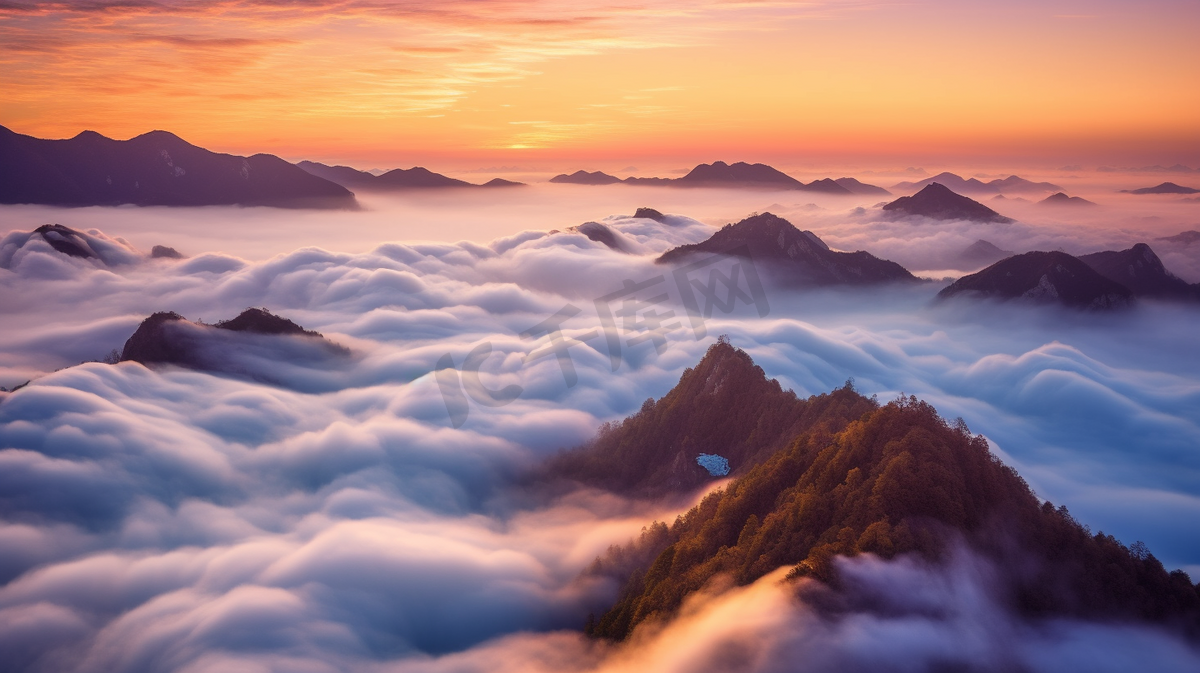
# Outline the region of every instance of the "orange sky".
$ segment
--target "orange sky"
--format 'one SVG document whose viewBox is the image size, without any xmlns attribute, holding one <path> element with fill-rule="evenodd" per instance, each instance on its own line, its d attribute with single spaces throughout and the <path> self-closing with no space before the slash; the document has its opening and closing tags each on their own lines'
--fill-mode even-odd
<svg viewBox="0 0 1200 673">
<path fill-rule="evenodd" d="M 908 161 L 969 159 L 1114 163 L 1200 163 L 1200 1 L 1131 1 L 740 2 L 733 0 L 592 2 L 512 0 L 311 0 L 48 2 L 10 0 L 0 6 L 0 125 L 42 137 L 70 137 L 86 127 L 120 139 L 160 127 L 210 149 L 386 167 L 424 163 L 461 166 L 637 163 L 642 160 Z"/>
</svg>

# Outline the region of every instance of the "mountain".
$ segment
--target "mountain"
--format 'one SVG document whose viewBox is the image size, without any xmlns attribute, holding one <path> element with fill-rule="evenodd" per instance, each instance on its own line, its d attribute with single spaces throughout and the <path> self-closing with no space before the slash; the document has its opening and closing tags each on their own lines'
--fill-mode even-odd
<svg viewBox="0 0 1200 673">
<path fill-rule="evenodd" d="M 1188 230 L 1172 236 L 1163 237 L 1156 239 L 1176 244 L 1189 245 L 1200 241 L 1200 231 Z"/>
<path fill-rule="evenodd" d="M 579 170 L 572 174 L 560 174 L 549 180 L 553 183 L 568 184 L 597 185 L 606 185 L 621 182 L 620 178 L 599 171 L 593 172 L 588 172 L 583 170 Z"/>
<path fill-rule="evenodd" d="M 738 406 L 720 409 L 698 384 L 697 371 L 725 367 L 745 371 L 754 366 L 745 355 L 730 354 L 728 344 L 717 346 L 665 397 L 603 433 L 595 441 L 621 447 L 647 471 L 656 472 L 677 459 L 674 449 L 642 458 L 635 447 L 679 445 L 685 437 L 707 440 L 700 428 L 721 432 L 723 421 L 746 426 L 761 420 L 767 432 L 734 445 L 759 458 L 731 483 L 709 495 L 670 525 L 655 523 L 636 541 L 599 557 L 586 574 L 593 577 L 608 577 L 624 584 L 615 605 L 585 626 L 591 636 L 623 640 L 640 624 L 670 619 L 690 596 L 719 576 L 745 586 L 781 567 L 792 567 L 787 580 L 815 579 L 796 588 L 802 592 L 819 592 L 837 606 L 838 572 L 834 557 L 870 553 L 886 559 L 908 554 L 946 569 L 954 549 L 962 544 L 996 566 L 988 582 L 1002 605 L 1032 619 L 1065 616 L 1103 621 L 1130 620 L 1174 626 L 1195 633 L 1200 627 L 1200 590 L 1183 571 L 1168 572 L 1141 544 L 1129 549 L 1108 534 L 1093 534 L 1064 508 L 1040 501 L 1020 476 L 991 453 L 986 438 L 972 434 L 961 420 L 950 424 L 930 405 L 910 396 L 882 405 L 857 393 L 851 386 L 768 412 L 741 403 L 734 386 L 742 386 L 750 396 L 766 386 L 758 376 L 717 376 L 710 388 Z M 656 424 L 653 419 L 669 413 L 680 425 Z M 819 407 L 822 411 L 809 423 L 801 418 Z"/>
<path fill-rule="evenodd" d="M 307 172 L 352 189 L 364 191 L 397 191 L 401 190 L 458 187 L 499 187 L 522 186 L 522 183 L 496 178 L 482 185 L 467 182 L 436 173 L 422 167 L 416 167 L 409 169 L 394 169 L 378 175 L 344 166 L 332 166 L 310 161 L 302 161 L 296 165 Z"/>
<path fill-rule="evenodd" d="M 1062 251 L 1031 252 L 1007 258 L 973 274 L 962 277 L 940 292 L 937 298 L 944 299 L 962 294 L 1004 299 L 1023 298 L 1041 302 L 1058 303 L 1076 308 L 1109 309 L 1127 306 L 1132 302 L 1133 294 L 1127 287 L 1102 275 L 1080 260 Z"/>
<path fill-rule="evenodd" d="M 916 215 L 943 220 L 971 220 L 985 222 L 1005 223 L 1014 221 L 999 214 L 995 211 L 969 198 L 956 193 L 939 183 L 935 182 L 926 186 L 914 195 L 901 197 L 883 206 L 883 210 L 902 215 Z"/>
<path fill-rule="evenodd" d="M 847 191 L 853 194 L 864 195 L 882 195 L 884 196 L 892 194 L 888 190 L 874 185 L 863 183 L 854 178 L 844 177 L 833 181 Z"/>
<path fill-rule="evenodd" d="M 1122 190 L 1122 193 L 1128 193 L 1141 195 L 1148 194 L 1193 194 L 1200 193 L 1200 189 L 1181 186 L 1171 182 L 1165 182 L 1156 186 L 1131 190 Z"/>
<path fill-rule="evenodd" d="M 357 208 L 353 194 L 343 186 L 310 174 L 276 156 L 262 153 L 247 157 L 216 153 L 190 144 L 166 131 L 153 131 L 128 140 L 114 140 L 88 130 L 68 140 L 45 140 L 22 135 L 0 126 L 0 203 L 30 203 L 61 206 L 110 206 L 128 204 L 143 206 L 188 206 L 231 205 L 300 208 Z"/>
<path fill-rule="evenodd" d="M 1097 206 L 1095 203 L 1080 197 L 1073 197 L 1061 192 L 1056 193 L 1038 202 L 1037 205 L 1044 206 L 1086 207 Z"/>
<path fill-rule="evenodd" d="M 664 223 L 665 219 L 664 214 L 657 210 L 649 207 L 638 207 L 632 217 L 651 219 L 660 223 Z"/>
<path fill-rule="evenodd" d="M 721 160 L 710 164 L 699 164 L 681 178 L 635 177 L 627 178 L 621 182 L 632 185 L 685 187 L 730 188 L 762 188 L 794 190 L 845 196 L 852 194 L 887 194 L 887 190 L 860 182 L 852 178 L 820 179 L 806 184 L 766 164 L 739 162 L 728 164 Z M 551 182 L 576 182 L 580 180 L 590 180 L 586 184 L 610 184 L 618 179 L 601 173 L 591 174 L 580 171 L 569 176 L 564 175 L 556 176 Z"/>
<path fill-rule="evenodd" d="M 1084 255 L 1078 258 L 1101 275 L 1128 288 L 1137 296 L 1142 296 L 1167 299 L 1200 299 L 1200 286 L 1190 285 L 1167 270 L 1160 259 L 1146 243 L 1138 243 L 1129 249 L 1121 251 L 1105 251 Z"/>
<path fill-rule="evenodd" d="M 756 264 L 785 284 L 807 286 L 858 285 L 897 281 L 913 281 L 918 280 L 899 264 L 878 258 L 864 251 L 851 252 L 834 252 L 812 232 L 799 230 L 788 221 L 768 212 L 751 216 L 735 224 L 728 224 L 704 242 L 680 246 L 667 251 L 657 259 L 656 263 L 682 263 L 697 254 L 733 254 L 736 249 L 744 247 Z"/>
<path fill-rule="evenodd" d="M 625 251 L 625 246 L 623 246 L 617 234 L 608 226 L 598 222 L 590 221 L 577 226 L 568 228 L 568 231 L 577 232 L 582 234 L 592 241 L 598 242 L 613 250 L 621 251 Z"/>
<path fill-rule="evenodd" d="M 960 194 L 986 195 L 1008 193 L 1058 192 L 1063 190 L 1056 185 L 1046 182 L 1034 182 L 1012 175 L 1002 179 L 995 179 L 988 182 L 983 182 L 975 178 L 965 179 L 953 173 L 944 172 L 935 176 L 916 182 L 902 182 L 893 186 L 893 190 L 904 192 L 914 192 L 935 183 L 939 183 Z"/>
<path fill-rule="evenodd" d="M 1015 254 L 1011 251 L 1003 250 L 991 242 L 980 239 L 963 249 L 956 257 L 955 265 L 950 268 L 969 269 L 978 268 L 982 266 L 991 264 Z"/>
<path fill-rule="evenodd" d="M 122 239 L 109 238 L 97 230 L 84 232 L 59 224 L 44 224 L 29 232 L 13 231 L 0 238 L 0 268 L 11 268 L 26 256 L 44 251 L 46 246 L 55 253 L 66 256 L 89 261 L 94 264 L 111 267 L 133 264 L 143 261 L 146 257 Z M 154 246 L 157 250 L 163 246 Z"/>
<path fill-rule="evenodd" d="M 290 320 L 272 314 L 264 309 L 249 308 L 234 318 L 211 325 L 189 321 L 175 312 L 157 312 L 145 319 L 124 345 L 120 361 L 135 361 L 147 366 L 168 364 L 204 371 L 235 374 L 274 384 L 291 369 L 304 365 L 325 367 L 328 362 L 350 355 L 348 349 L 329 341 L 315 331 L 307 330 Z"/>
<path fill-rule="evenodd" d="M 554 457 L 548 463 L 547 474 L 631 496 L 652 497 L 688 492 L 716 478 L 696 460 L 702 455 L 718 455 L 727 461 L 730 475 L 743 475 L 798 434 L 819 427 L 839 430 L 872 408 L 870 403 L 842 390 L 801 400 L 765 375 L 749 356 L 723 338 L 713 345 L 696 367 L 687 369 L 673 390 L 657 402 L 648 399 L 639 412 L 619 424 L 605 427 L 592 442 Z"/>
</svg>

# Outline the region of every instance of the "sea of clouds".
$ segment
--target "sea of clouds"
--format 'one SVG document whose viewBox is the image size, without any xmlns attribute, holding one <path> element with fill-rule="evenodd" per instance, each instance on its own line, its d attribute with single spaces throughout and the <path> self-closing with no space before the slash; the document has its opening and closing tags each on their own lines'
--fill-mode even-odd
<svg viewBox="0 0 1200 673">
<path fill-rule="evenodd" d="M 40 671 L 926 670 L 938 666 L 991 670 L 1128 670 L 1131 660 L 1157 670 L 1197 670 L 1195 647 L 1153 629 L 1067 622 L 1029 623 L 1007 613 L 988 595 L 988 565 L 964 552 L 947 570 L 867 558 L 841 561 L 849 586 L 870 609 L 828 615 L 770 576 L 749 587 L 697 595 L 681 618 L 620 648 L 589 642 L 577 633 L 588 613 L 602 611 L 617 587 L 579 575 L 592 559 L 654 519 L 670 520 L 688 503 L 639 503 L 585 490 L 546 500 L 515 488 L 520 474 L 546 456 L 588 440 L 602 422 L 622 418 L 670 389 L 720 333 L 750 353 L 766 373 L 801 395 L 822 393 L 853 377 L 859 390 L 887 400 L 903 392 L 931 401 L 946 418 L 962 417 L 1043 496 L 1127 543 L 1142 539 L 1166 565 L 1200 575 L 1200 359 L 1194 354 L 1200 308 L 1150 302 L 1110 316 L 1023 305 L 932 301 L 944 282 L 852 290 L 765 290 L 768 312 L 743 301 L 705 317 L 684 307 L 678 279 L 652 259 L 671 246 L 707 239 L 714 223 L 671 214 L 663 223 L 600 211 L 564 220 L 556 233 L 519 227 L 513 215 L 500 239 L 406 244 L 376 228 L 386 210 L 333 214 L 318 233 L 319 216 L 255 209 L 171 210 L 174 221 L 146 241 L 146 210 L 12 211 L 88 230 L 103 261 L 69 258 L 18 231 L 0 239 L 0 386 L 33 382 L 0 400 L 0 669 Z M 981 237 L 1014 251 L 1051 247 L 1085 253 L 1191 228 L 1169 203 L 1145 233 L 1127 228 L 1128 212 L 1088 226 L 1075 217 L 997 225 L 886 220 L 864 203 L 772 204 L 785 195 L 754 195 L 839 249 L 861 249 L 933 272 L 958 249 Z M 219 373 L 96 362 L 122 345 L 145 316 L 164 309 L 210 323 L 263 306 L 350 349 L 349 355 L 316 355 L 298 338 L 227 334 L 205 346 Z M 627 280 L 666 294 L 661 331 L 630 346 L 623 322 L 603 323 L 595 299 L 621 291 Z M 591 218 L 611 227 L 624 249 L 618 252 L 566 228 Z M 565 310 L 560 326 L 567 359 L 537 355 L 555 344 L 550 333 L 521 334 Z M 1181 246 L 1161 255 L 1182 275 L 1200 255 Z M 338 246 L 358 216 L 377 244 Z M 178 243 L 187 260 L 148 259 L 138 249 Z M 710 213 L 736 207 L 707 192 L 692 197 Z M 267 240 L 243 255 L 227 252 L 261 231 Z M 292 216 L 308 222 L 307 234 L 286 235 Z M 622 349 L 614 355 L 604 327 L 615 329 Z M 462 369 L 474 352 L 479 378 Z M 465 203 L 469 219 L 485 206 Z"/>
</svg>

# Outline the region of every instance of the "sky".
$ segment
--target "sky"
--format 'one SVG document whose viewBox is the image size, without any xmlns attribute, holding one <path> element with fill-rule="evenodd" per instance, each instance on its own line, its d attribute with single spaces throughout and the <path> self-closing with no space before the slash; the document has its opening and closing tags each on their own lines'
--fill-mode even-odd
<svg viewBox="0 0 1200 673">
<path fill-rule="evenodd" d="M 97 0 L 69 1 L 6 0 L 0 8 L 0 125 L 37 137 L 66 138 L 88 128 L 119 139 L 162 128 L 209 149 L 244 154 L 263 152 L 371 168 L 426 164 L 459 169 L 536 166 L 609 168 L 738 159 L 799 163 L 962 161 L 1054 165 L 1082 163 L 1128 165 L 1200 163 L 1200 44 L 1194 39 L 1200 6 L 1188 0 L 1003 2 L 780 1 L 544 2 L 536 0 L 278 1 Z"/>
</svg>

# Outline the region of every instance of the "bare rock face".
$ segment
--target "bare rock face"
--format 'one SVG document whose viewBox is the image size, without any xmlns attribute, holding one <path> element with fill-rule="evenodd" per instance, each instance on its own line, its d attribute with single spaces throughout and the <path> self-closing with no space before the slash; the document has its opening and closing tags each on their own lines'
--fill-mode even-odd
<svg viewBox="0 0 1200 673">
<path fill-rule="evenodd" d="M 183 259 L 185 256 L 175 249 L 171 247 L 159 245 L 152 246 L 151 254 L 151 258 L 160 259 L 158 258 L 169 259 Z"/>
<path fill-rule="evenodd" d="M 1075 308 L 1103 310 L 1127 307 L 1133 302 L 1133 293 L 1129 288 L 1098 273 L 1084 262 L 1064 252 L 1052 251 L 1048 252 L 1031 252 L 1004 259 L 974 274 L 964 276 L 940 292 L 938 298 L 944 299 L 960 295 L 987 297 L 1003 299 L 1025 299 L 1043 303 L 1056 303 Z"/>
</svg>

